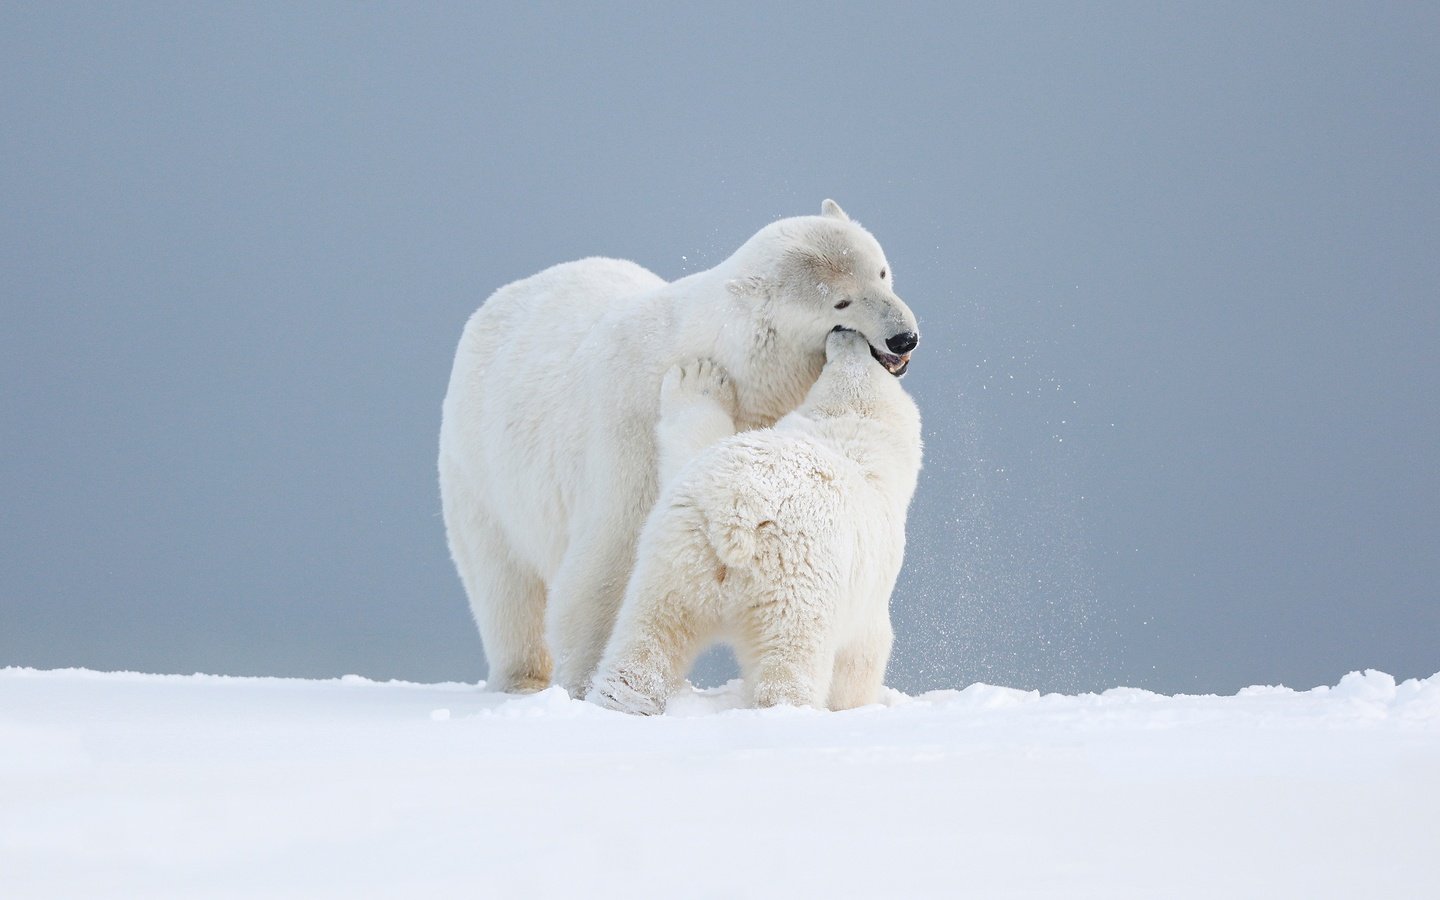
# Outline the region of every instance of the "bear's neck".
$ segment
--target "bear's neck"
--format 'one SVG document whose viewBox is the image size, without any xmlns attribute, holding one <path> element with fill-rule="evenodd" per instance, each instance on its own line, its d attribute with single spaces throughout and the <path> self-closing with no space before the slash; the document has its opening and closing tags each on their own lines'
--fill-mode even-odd
<svg viewBox="0 0 1440 900">
<path fill-rule="evenodd" d="M 778 298 L 748 296 L 742 299 L 733 295 L 728 286 L 732 274 L 723 266 L 684 280 L 712 282 L 704 285 L 692 284 L 677 292 L 682 299 L 705 298 L 704 305 L 691 305 L 681 314 L 688 322 L 681 329 L 695 335 L 706 334 L 710 339 L 694 342 L 709 345 L 708 350 L 730 372 L 738 393 L 737 431 L 768 427 L 800 406 L 822 371 L 825 359 L 823 339 L 810 345 L 789 336 L 777 323 L 773 311 Z M 728 302 L 715 303 L 717 297 L 727 298 Z"/>
<path fill-rule="evenodd" d="M 719 355 L 734 374 L 739 404 L 738 430 L 747 430 L 772 426 L 778 420 L 800 406 L 821 373 L 825 361 L 823 345 L 818 349 L 788 338 L 770 315 L 770 299 L 754 306 L 744 328 L 730 328 L 723 332 Z"/>
</svg>

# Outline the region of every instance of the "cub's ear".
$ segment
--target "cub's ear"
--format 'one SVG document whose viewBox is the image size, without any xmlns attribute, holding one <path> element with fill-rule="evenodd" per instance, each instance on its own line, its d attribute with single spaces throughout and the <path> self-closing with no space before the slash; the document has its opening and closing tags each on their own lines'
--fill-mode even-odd
<svg viewBox="0 0 1440 900">
<path fill-rule="evenodd" d="M 822 216 L 840 219 L 844 221 L 850 221 L 849 217 L 841 207 L 832 199 L 827 198 L 822 202 L 821 211 Z"/>
</svg>

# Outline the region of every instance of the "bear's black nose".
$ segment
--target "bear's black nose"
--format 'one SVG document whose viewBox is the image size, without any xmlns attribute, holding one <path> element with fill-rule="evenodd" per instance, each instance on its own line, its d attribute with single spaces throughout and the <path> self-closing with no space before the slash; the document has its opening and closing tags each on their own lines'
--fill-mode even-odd
<svg viewBox="0 0 1440 900">
<path fill-rule="evenodd" d="M 891 337 L 887 339 L 886 344 L 889 350 L 896 354 L 903 354 L 912 351 L 918 343 L 918 335 L 913 332 L 905 332 Z"/>
</svg>

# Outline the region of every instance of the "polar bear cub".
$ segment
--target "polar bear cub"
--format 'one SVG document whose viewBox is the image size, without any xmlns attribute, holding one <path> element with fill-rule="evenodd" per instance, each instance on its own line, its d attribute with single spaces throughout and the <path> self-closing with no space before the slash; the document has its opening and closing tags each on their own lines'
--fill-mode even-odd
<svg viewBox="0 0 1440 900">
<path fill-rule="evenodd" d="M 663 383 L 657 438 L 666 483 L 642 530 L 635 566 L 616 625 L 587 699 L 629 713 L 659 714 L 702 648 L 717 638 L 733 644 L 751 702 L 759 707 L 786 704 L 846 709 L 877 701 L 892 643 L 888 603 L 903 560 L 906 511 L 916 485 L 922 454 L 919 411 L 898 380 L 872 357 L 868 342 L 856 332 L 838 329 L 827 338 L 825 367 L 801 406 L 768 429 L 733 434 L 734 390 L 720 366 L 703 361 L 672 369 Z"/>
</svg>

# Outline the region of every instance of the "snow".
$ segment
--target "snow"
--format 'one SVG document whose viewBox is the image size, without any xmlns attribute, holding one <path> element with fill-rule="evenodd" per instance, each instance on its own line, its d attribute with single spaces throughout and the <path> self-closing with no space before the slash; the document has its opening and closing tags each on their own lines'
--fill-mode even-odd
<svg viewBox="0 0 1440 900">
<path fill-rule="evenodd" d="M 0 672 L 0 897 L 421 897 L 678 896 L 1434 897 L 1440 887 L 1440 675 L 1401 683 L 1371 670 L 1310 691 L 1252 686 L 1233 696 L 1164 696 L 1124 687 L 1096 695 L 1046 695 L 984 685 L 911 697 L 890 691 L 884 705 L 844 713 L 739 709 L 738 685 L 680 694 L 664 718 L 636 719 L 569 699 L 558 687 L 527 697 L 488 694 L 466 684 L 378 683 L 353 676 L 331 681 L 6 669 Z"/>
</svg>

